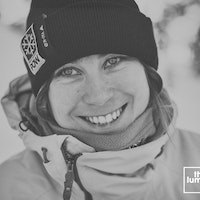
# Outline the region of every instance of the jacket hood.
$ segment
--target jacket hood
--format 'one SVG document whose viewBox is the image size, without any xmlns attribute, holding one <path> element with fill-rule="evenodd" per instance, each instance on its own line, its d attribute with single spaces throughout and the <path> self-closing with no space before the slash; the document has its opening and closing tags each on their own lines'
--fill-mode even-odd
<svg viewBox="0 0 200 200">
<path fill-rule="evenodd" d="M 13 130 L 18 130 L 19 124 L 20 121 L 24 119 L 23 118 L 22 110 L 29 107 L 29 102 L 31 95 L 31 85 L 27 75 L 23 75 L 15 79 L 11 82 L 10 82 L 8 91 L 6 93 L 2 98 L 1 101 L 2 106 L 6 116 L 9 124 L 11 128 L 15 129 Z"/>
</svg>

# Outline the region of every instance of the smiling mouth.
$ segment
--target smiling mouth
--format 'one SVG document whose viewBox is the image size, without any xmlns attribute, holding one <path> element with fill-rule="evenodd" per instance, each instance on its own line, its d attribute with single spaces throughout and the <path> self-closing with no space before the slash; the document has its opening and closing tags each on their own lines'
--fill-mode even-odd
<svg viewBox="0 0 200 200">
<path fill-rule="evenodd" d="M 88 123 L 94 125 L 100 126 L 104 126 L 112 123 L 116 121 L 116 120 L 120 118 L 120 117 L 124 111 L 127 105 L 127 103 L 125 104 L 121 107 L 112 112 L 105 115 L 91 116 L 81 116 L 79 117 Z"/>
</svg>

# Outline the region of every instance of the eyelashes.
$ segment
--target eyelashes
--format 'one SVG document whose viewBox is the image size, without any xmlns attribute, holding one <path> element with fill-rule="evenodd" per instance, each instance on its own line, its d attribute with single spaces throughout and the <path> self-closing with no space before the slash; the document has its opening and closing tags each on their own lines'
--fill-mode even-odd
<svg viewBox="0 0 200 200">
<path fill-rule="evenodd" d="M 110 58 L 109 58 L 105 61 L 104 68 L 105 69 L 113 68 L 114 67 L 127 57 L 123 56 L 115 56 Z"/>
<path fill-rule="evenodd" d="M 81 75 L 81 71 L 77 68 L 75 67 L 71 67 L 65 66 L 61 68 L 57 71 L 56 70 L 55 77 L 73 77 L 79 75 Z"/>
<path fill-rule="evenodd" d="M 75 78 L 81 76 L 84 72 L 79 68 L 75 66 L 63 66 L 56 71 L 54 75 L 54 78 L 62 77 L 71 78 Z M 105 70 L 114 70 L 114 68 L 118 66 L 122 61 L 128 58 L 128 56 L 125 56 L 122 55 L 118 56 L 113 56 L 109 58 L 106 59 L 103 64 L 102 68 Z"/>
</svg>

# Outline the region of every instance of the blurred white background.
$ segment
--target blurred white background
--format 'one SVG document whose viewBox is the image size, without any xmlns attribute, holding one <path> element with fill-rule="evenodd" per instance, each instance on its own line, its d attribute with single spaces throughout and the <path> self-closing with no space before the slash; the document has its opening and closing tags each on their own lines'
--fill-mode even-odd
<svg viewBox="0 0 200 200">
<path fill-rule="evenodd" d="M 159 49 L 159 71 L 164 81 L 165 86 L 176 103 L 178 107 L 178 113 L 177 126 L 189 130 L 200 133 L 200 47 L 200 0 L 136 0 L 142 12 L 151 17 L 154 24 L 156 38 Z M 2 97 L 8 87 L 8 83 L 14 78 L 26 72 L 19 45 L 22 36 L 24 31 L 24 26 L 27 14 L 29 10 L 30 0 L 0 0 L 0 85 L 0 97 Z M 2 108 L 0 106 L 0 125 L 1 129 L 0 138 L 0 163 L 12 155 L 24 149 L 24 147 L 20 139 L 17 135 L 17 132 L 12 130 L 9 126 L 3 112 Z"/>
</svg>

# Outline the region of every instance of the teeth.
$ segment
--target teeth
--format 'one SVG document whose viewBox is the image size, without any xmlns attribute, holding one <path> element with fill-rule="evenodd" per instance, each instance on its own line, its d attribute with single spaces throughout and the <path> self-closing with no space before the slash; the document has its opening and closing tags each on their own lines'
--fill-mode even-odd
<svg viewBox="0 0 200 200">
<path fill-rule="evenodd" d="M 97 124 L 98 122 L 98 118 L 97 117 L 93 117 L 93 122 Z"/>
<path fill-rule="evenodd" d="M 108 123 L 112 121 L 113 121 L 112 116 L 113 115 L 110 114 L 106 115 L 106 120 Z"/>
<path fill-rule="evenodd" d="M 93 118 L 91 117 L 89 117 L 89 119 L 92 123 L 93 122 Z"/>
<path fill-rule="evenodd" d="M 87 117 L 86 116 L 86 120 L 94 124 L 104 124 L 112 122 L 118 118 L 122 112 L 122 108 L 121 108 L 117 110 L 111 113 L 110 113 L 105 116 L 97 116 L 91 117 L 93 116 Z"/>
<path fill-rule="evenodd" d="M 99 118 L 99 122 L 102 124 L 106 122 L 106 121 L 105 117 L 101 116 Z"/>
<path fill-rule="evenodd" d="M 118 109 L 116 113 L 117 117 L 120 115 L 120 111 Z"/>
<path fill-rule="evenodd" d="M 116 112 L 113 112 L 112 117 L 114 119 L 118 118 L 117 117 L 117 116 Z"/>
</svg>

